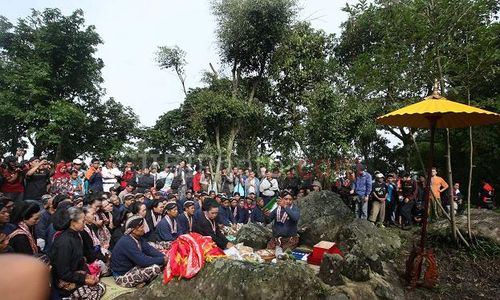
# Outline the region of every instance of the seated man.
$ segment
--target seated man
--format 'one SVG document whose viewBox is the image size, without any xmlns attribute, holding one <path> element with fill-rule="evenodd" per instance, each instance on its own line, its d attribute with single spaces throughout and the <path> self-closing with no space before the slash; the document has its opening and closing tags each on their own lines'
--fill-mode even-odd
<svg viewBox="0 0 500 300">
<path fill-rule="evenodd" d="M 253 207 L 251 215 L 251 222 L 254 223 L 260 223 L 265 225 L 266 223 L 266 217 L 263 210 L 264 204 L 264 200 L 261 198 L 257 198 L 255 207 Z"/>
<path fill-rule="evenodd" d="M 178 210 L 176 202 L 170 202 L 165 205 L 166 214 L 158 224 L 156 228 L 156 234 L 160 241 L 174 241 L 179 235 L 178 225 L 177 218 L 178 214 Z"/>
<path fill-rule="evenodd" d="M 144 225 L 145 221 L 142 217 L 135 215 L 128 219 L 125 225 L 125 235 L 120 238 L 113 250 L 113 254 L 111 258 L 111 263 L 112 273 L 118 285 L 129 288 L 139 286 L 143 286 L 149 282 L 161 273 L 161 267 L 167 263 L 168 258 L 148 244 L 148 242 L 143 238 L 144 234 Z"/>
<path fill-rule="evenodd" d="M 193 231 L 200 234 L 204 236 L 210 236 L 220 249 L 227 249 L 235 246 L 230 242 L 226 238 L 221 231 L 216 221 L 217 215 L 218 215 L 219 205 L 216 200 L 207 198 L 203 204 L 203 212 L 201 217 L 195 219 L 193 226 Z"/>
<path fill-rule="evenodd" d="M 178 223 L 180 232 L 180 234 L 187 234 L 192 232 L 193 226 L 193 220 L 195 212 L 195 202 L 188 200 L 184 202 L 184 210 L 183 214 L 179 215 L 178 219 Z"/>
<path fill-rule="evenodd" d="M 286 191 L 283 191 L 280 196 L 278 207 L 271 213 L 267 212 L 270 221 L 274 221 L 272 230 L 273 232 L 273 237 L 268 244 L 268 249 L 274 249 L 279 246 L 284 250 L 293 249 L 298 246 L 299 239 L 297 232 L 297 226 L 300 215 L 299 208 L 293 205 L 293 196 Z"/>
<path fill-rule="evenodd" d="M 219 208 L 219 212 L 217 218 L 217 222 L 225 226 L 231 226 L 234 222 L 235 224 L 232 214 L 230 206 L 230 201 L 227 197 L 223 196 L 221 199 L 221 204 Z"/>
</svg>

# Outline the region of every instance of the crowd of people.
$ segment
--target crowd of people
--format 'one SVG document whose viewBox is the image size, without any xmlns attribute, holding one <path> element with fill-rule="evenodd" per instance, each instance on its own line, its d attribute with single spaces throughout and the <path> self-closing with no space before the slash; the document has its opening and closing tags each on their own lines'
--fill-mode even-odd
<svg viewBox="0 0 500 300">
<path fill-rule="evenodd" d="M 262 177 L 250 170 L 245 173 L 235 167 L 230 173 L 222 170 L 220 182 L 216 185 L 208 169 L 194 168 L 182 161 L 176 167 L 166 167 L 159 173 L 157 162 L 141 170 L 135 169 L 133 163 L 127 162 L 121 170 L 112 158 L 103 163 L 93 158 L 87 168 L 80 158 L 69 163 L 61 162 L 54 165 L 46 160 L 36 157 L 20 162 L 14 157 L 6 157 L 0 170 L 0 253 L 17 253 L 31 256 L 50 266 L 52 277 L 52 293 L 55 298 L 67 297 L 74 299 L 100 299 L 107 289 L 100 279 L 105 276 L 113 276 L 117 285 L 125 287 L 138 287 L 146 284 L 161 273 L 168 260 L 168 251 L 172 243 L 181 235 L 193 232 L 210 237 L 219 248 L 226 249 L 234 246 L 224 234 L 224 230 L 233 229 L 239 224 L 252 223 L 272 224 L 274 236 L 269 242 L 269 247 L 295 248 L 298 244 L 297 225 L 300 214 L 297 207 L 293 206 L 293 194 L 285 190 L 280 191 L 277 180 L 269 171 L 262 171 Z M 278 208 L 272 211 L 264 209 L 265 205 L 277 198 Z"/>
<path fill-rule="evenodd" d="M 54 164 L 35 156 L 24 162 L 13 156 L 4 159 L 0 172 L 0 253 L 20 253 L 33 256 L 51 267 L 53 296 L 77 299 L 100 299 L 107 289 L 100 279 L 104 276 L 113 276 L 117 284 L 124 287 L 136 287 L 145 285 L 161 273 L 168 260 L 168 248 L 181 235 L 193 232 L 210 237 L 220 249 L 233 248 L 225 233 L 241 224 L 258 223 L 272 226 L 273 237 L 268 244 L 268 248 L 294 249 L 299 244 L 298 227 L 300 212 L 293 200 L 323 189 L 320 181 L 311 177 L 299 178 L 291 168 L 284 177 L 278 170 L 272 171 L 260 168 L 258 172 L 238 168 L 222 169 L 217 182 L 212 176 L 210 168 L 192 167 L 183 160 L 175 166 L 166 165 L 161 171 L 157 162 L 146 168 L 138 169 L 129 161 L 120 169 L 112 157 L 103 162 L 92 158 L 88 167 L 78 158 L 69 163 L 61 162 Z M 355 171 L 349 170 L 331 188 L 340 194 L 357 218 L 366 219 L 381 227 L 394 223 L 404 228 L 422 221 L 425 178 L 421 175 L 416 181 L 408 172 L 399 177 L 394 174 L 368 173 L 365 166 L 358 165 Z M 433 168 L 432 187 L 433 202 L 431 218 L 439 218 L 440 212 L 439 203 L 448 209 L 463 210 L 462 197 L 457 182 L 452 189 L 454 201 L 451 206 L 442 195 L 450 188 Z M 491 207 L 495 190 L 485 181 L 481 198 L 485 207 Z"/>
<path fill-rule="evenodd" d="M 345 203 L 350 207 L 357 218 L 366 219 L 381 227 L 392 225 L 399 226 L 403 229 L 407 229 L 412 225 L 421 224 L 424 214 L 426 177 L 423 175 L 413 176 L 408 172 L 404 172 L 398 175 L 391 173 L 386 175 L 376 170 L 373 177 L 367 172 L 365 166 L 359 165 L 356 169 L 356 173 L 348 169 L 345 174 L 337 183 L 334 188 L 342 197 Z M 428 211 L 428 220 L 432 222 L 449 213 L 452 208 L 455 214 L 462 214 L 465 208 L 462 193 L 460 189 L 460 183 L 455 182 L 451 188 L 447 182 L 437 174 L 437 168 L 433 167 L 430 188 L 430 199 Z M 479 201 L 479 207 L 493 209 L 495 205 L 495 192 L 489 180 L 483 178 L 480 183 Z M 449 201 L 449 193 L 452 193 L 453 202 Z"/>
</svg>

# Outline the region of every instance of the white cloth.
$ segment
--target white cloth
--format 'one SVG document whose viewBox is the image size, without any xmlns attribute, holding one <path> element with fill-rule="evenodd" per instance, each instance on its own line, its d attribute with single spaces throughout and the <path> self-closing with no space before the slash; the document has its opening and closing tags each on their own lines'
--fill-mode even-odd
<svg viewBox="0 0 500 300">
<path fill-rule="evenodd" d="M 109 169 L 105 166 L 103 167 L 102 168 L 102 173 L 103 188 L 104 192 L 109 192 L 109 189 L 114 186 L 117 182 L 117 178 L 115 177 L 120 177 L 122 176 L 122 172 L 117 168 L 109 168 Z"/>
</svg>

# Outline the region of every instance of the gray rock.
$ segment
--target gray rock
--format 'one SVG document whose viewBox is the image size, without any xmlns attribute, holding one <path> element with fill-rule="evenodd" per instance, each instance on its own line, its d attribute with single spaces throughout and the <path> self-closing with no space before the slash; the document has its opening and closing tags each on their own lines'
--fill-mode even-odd
<svg viewBox="0 0 500 300">
<path fill-rule="evenodd" d="M 329 191 L 312 192 L 307 196 L 296 201 L 296 205 L 299 207 L 301 216 L 299 220 L 300 242 L 305 245 L 312 246 L 323 240 L 331 241 L 335 241 L 339 231 L 342 226 L 351 222 L 353 219 L 352 213 L 337 194 Z"/>
<path fill-rule="evenodd" d="M 323 283 L 306 264 L 286 261 L 275 264 L 259 264 L 223 259 L 218 259 L 213 262 L 205 264 L 204 268 L 193 278 L 189 280 L 184 279 L 180 280 L 175 279 L 163 286 L 161 276 L 153 281 L 150 285 L 120 298 L 122 299 L 198 299 L 324 299 L 335 296 L 332 289 Z"/>
<path fill-rule="evenodd" d="M 354 218 L 350 210 L 343 202 L 339 195 L 330 191 L 322 191 L 320 192 L 312 192 L 307 196 L 299 199 L 294 203 L 299 207 L 301 215 L 299 222 L 299 227 L 307 226 L 309 224 L 320 218 L 330 216 L 336 217 L 337 223 L 342 224 L 348 222 Z"/>
<path fill-rule="evenodd" d="M 343 285 L 345 282 L 341 274 L 346 264 L 344 258 L 337 254 L 331 255 L 333 254 L 325 254 L 321 263 L 320 267 L 319 276 L 322 281 L 326 284 L 335 286 L 338 285 Z"/>
<path fill-rule="evenodd" d="M 272 230 L 259 224 L 250 223 L 242 226 L 238 232 L 236 236 L 236 243 L 244 243 L 245 246 L 251 247 L 255 249 L 262 249 L 266 248 L 268 242 L 272 237 Z"/>
<path fill-rule="evenodd" d="M 472 233 L 478 238 L 483 238 L 499 245 L 500 245 L 500 214 L 490 210 L 484 209 L 471 209 L 471 225 Z M 429 234 L 434 235 L 447 236 L 451 236 L 450 222 L 446 219 L 441 219 L 436 222 L 429 225 Z M 463 233 L 467 233 L 467 219 L 466 215 L 460 215 L 456 216 L 456 225 Z"/>
<path fill-rule="evenodd" d="M 394 256 L 396 250 L 400 248 L 401 244 L 401 241 L 398 235 L 383 228 L 378 228 L 370 222 L 365 220 L 356 219 L 349 224 L 343 226 L 340 230 L 337 239 L 342 251 L 353 254 L 359 257 L 364 257 L 374 262 L 388 259 Z"/>
<path fill-rule="evenodd" d="M 345 265 L 341 271 L 343 275 L 354 281 L 368 281 L 370 278 L 370 268 L 367 262 L 363 259 L 351 254 L 347 254 L 345 257 Z"/>
</svg>

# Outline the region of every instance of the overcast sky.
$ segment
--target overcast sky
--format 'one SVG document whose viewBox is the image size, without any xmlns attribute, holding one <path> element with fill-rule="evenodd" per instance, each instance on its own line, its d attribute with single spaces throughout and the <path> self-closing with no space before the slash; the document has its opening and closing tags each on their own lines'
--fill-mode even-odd
<svg viewBox="0 0 500 300">
<path fill-rule="evenodd" d="M 142 124 L 149 126 L 154 124 L 159 115 L 167 111 L 178 107 L 183 100 L 183 95 L 179 81 L 173 72 L 159 69 L 155 62 L 155 53 L 159 45 L 177 45 L 187 52 L 187 88 L 199 86 L 203 71 L 209 69 L 209 61 L 218 69 L 222 68 L 219 62 L 215 34 L 215 20 L 210 12 L 208 0 L 100 0 L 0 0 L 0 14 L 6 17 L 12 22 L 19 18 L 29 16 L 30 9 L 59 8 L 66 15 L 79 8 L 83 9 L 87 25 L 94 25 L 104 42 L 98 49 L 97 56 L 104 60 L 105 66 L 102 72 L 107 97 L 113 97 L 127 106 L 131 106 L 139 116 Z M 310 20 L 314 27 L 336 34 L 340 32 L 339 26 L 348 17 L 341 9 L 347 2 L 356 4 L 357 0 L 300 0 L 301 9 L 300 18 Z"/>
</svg>

